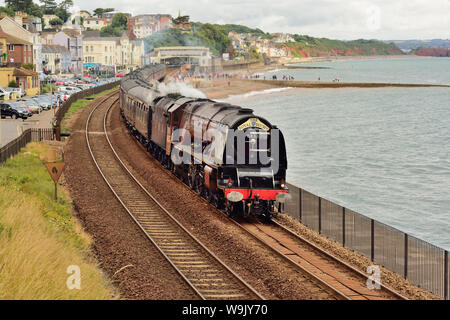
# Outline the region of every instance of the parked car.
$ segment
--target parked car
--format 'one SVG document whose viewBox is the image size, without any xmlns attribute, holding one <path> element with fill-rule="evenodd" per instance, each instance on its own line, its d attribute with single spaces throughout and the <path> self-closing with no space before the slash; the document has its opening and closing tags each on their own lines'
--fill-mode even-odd
<svg viewBox="0 0 450 320">
<path fill-rule="evenodd" d="M 50 110 L 51 108 L 49 101 L 48 102 L 45 98 L 44 100 L 44 96 L 38 95 L 39 96 L 35 96 L 28 98 L 34 101 L 45 110 Z"/>
<path fill-rule="evenodd" d="M 10 103 L 11 107 L 15 109 L 24 112 L 22 113 L 28 116 L 28 118 L 29 118 L 33 116 L 33 112 L 31 108 L 30 108 L 24 104 L 20 102 L 19 102 L 14 101 Z"/>
<path fill-rule="evenodd" d="M 25 105 L 31 109 L 32 109 L 33 113 L 40 113 L 43 109 L 39 104 L 38 102 L 32 99 L 26 99 L 22 98 L 15 101 L 20 102 Z"/>
<path fill-rule="evenodd" d="M 57 106 L 57 102 L 58 98 L 57 95 L 53 95 L 52 99 L 50 95 L 41 95 L 40 98 L 41 102 L 42 100 L 44 104 L 48 105 L 48 109 L 51 109 L 52 106 L 55 107 Z"/>
<path fill-rule="evenodd" d="M 16 105 L 12 103 L 2 103 L 0 104 L 1 118 L 3 119 L 7 117 L 11 117 L 12 119 L 16 119 L 21 118 L 25 120 L 29 117 L 29 112 L 24 108 L 18 105 Z"/>
<path fill-rule="evenodd" d="M 16 88 L 8 87 L 4 89 L 11 93 L 12 92 L 17 93 L 15 94 L 19 97 L 23 97 L 26 96 L 27 93 L 21 88 Z"/>
<path fill-rule="evenodd" d="M 82 90 L 76 87 L 68 86 L 61 86 L 63 87 L 59 87 L 58 90 L 59 91 L 72 92 L 74 93 L 77 92 Z"/>
</svg>

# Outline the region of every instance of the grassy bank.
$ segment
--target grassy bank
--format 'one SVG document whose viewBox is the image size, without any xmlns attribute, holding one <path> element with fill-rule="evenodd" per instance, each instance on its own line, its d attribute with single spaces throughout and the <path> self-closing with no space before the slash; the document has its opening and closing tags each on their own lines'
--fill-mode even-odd
<svg viewBox="0 0 450 320">
<path fill-rule="evenodd" d="M 49 147 L 42 144 L 30 143 L 20 154 L 0 166 L 0 299 L 111 299 L 113 292 L 111 285 L 96 265 L 90 251 L 91 239 L 83 231 L 79 223 L 72 215 L 72 207 L 68 193 L 60 187 L 58 193 L 60 198 L 58 202 L 52 201 L 54 186 L 41 160 Z M 81 289 L 68 289 L 66 282 L 69 276 L 66 269 L 72 265 L 79 266 L 81 273 Z"/>
<path fill-rule="evenodd" d="M 76 113 L 92 102 L 92 100 L 84 99 L 80 99 L 71 104 L 71 105 L 69 109 L 66 113 L 61 126 L 61 130 L 64 131 L 69 131 L 68 127 L 66 125 L 68 120 L 70 119 L 72 115 Z M 109 93 L 117 89 L 117 87 L 92 95 L 90 98 L 95 98 Z"/>
</svg>

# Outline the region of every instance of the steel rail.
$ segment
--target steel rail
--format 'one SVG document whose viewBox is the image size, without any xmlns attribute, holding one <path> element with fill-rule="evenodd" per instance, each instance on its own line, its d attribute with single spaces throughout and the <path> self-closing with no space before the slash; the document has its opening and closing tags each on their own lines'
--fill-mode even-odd
<svg viewBox="0 0 450 320">
<path fill-rule="evenodd" d="M 295 238 L 304 243 L 311 248 L 316 251 L 348 269 L 350 271 L 362 277 L 366 280 L 370 278 L 368 275 L 357 269 L 346 262 L 331 254 L 313 243 L 300 235 L 296 233 L 280 223 L 274 220 L 270 221 L 278 227 L 291 236 Z M 407 300 L 409 299 L 395 291 L 382 283 L 375 280 L 371 280 L 378 284 L 382 288 L 390 294 L 395 296 L 401 300 Z"/>
</svg>

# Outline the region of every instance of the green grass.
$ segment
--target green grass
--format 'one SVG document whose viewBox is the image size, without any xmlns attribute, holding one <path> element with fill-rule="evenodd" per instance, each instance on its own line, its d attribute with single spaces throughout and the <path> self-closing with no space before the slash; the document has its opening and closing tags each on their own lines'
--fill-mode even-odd
<svg viewBox="0 0 450 320">
<path fill-rule="evenodd" d="M 92 100 L 84 99 L 80 99 L 71 104 L 71 105 L 69 109 L 66 113 L 64 117 L 63 121 L 61 125 L 61 131 L 69 131 L 69 128 L 65 125 L 64 120 L 68 120 L 74 114 L 81 110 L 90 103 L 92 102 Z M 102 96 L 111 92 L 117 89 L 117 87 L 114 87 L 114 88 L 100 92 L 89 97 L 92 98 L 96 98 L 100 96 Z"/>
<path fill-rule="evenodd" d="M 54 202 L 54 185 L 42 161 L 49 147 L 39 143 L 30 143 L 15 157 L 0 165 L 0 299 L 111 299 L 113 292 L 112 286 L 95 263 L 90 250 L 92 240 L 83 230 L 78 220 L 73 217 L 71 201 L 68 192 L 59 185 L 58 192 L 59 200 Z M 66 271 L 69 265 L 78 265 L 81 270 L 81 290 L 69 290 L 66 285 L 68 275 Z"/>
</svg>

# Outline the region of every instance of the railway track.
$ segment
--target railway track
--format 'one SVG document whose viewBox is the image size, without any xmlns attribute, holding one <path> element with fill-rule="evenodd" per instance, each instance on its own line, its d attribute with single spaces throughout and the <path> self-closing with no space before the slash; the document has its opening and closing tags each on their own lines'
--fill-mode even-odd
<svg viewBox="0 0 450 320">
<path fill-rule="evenodd" d="M 285 257 L 297 265 L 301 266 L 319 278 L 347 296 L 351 300 L 407 300 L 407 298 L 379 282 L 379 289 L 369 289 L 367 285 L 367 280 L 372 281 L 368 275 L 355 268 L 343 261 L 325 251 L 274 220 L 270 223 L 262 223 L 258 221 L 249 221 L 241 222 L 238 224 L 252 234 L 256 238 L 270 246 L 281 255 Z"/>
<path fill-rule="evenodd" d="M 198 240 L 185 228 L 144 188 L 125 166 L 114 149 L 109 139 L 106 124 L 109 111 L 118 100 L 116 93 L 107 96 L 95 105 L 86 122 L 86 142 L 93 161 L 106 183 L 127 212 L 148 238 L 198 296 L 202 299 L 265 299 L 227 266 Z"/>
</svg>

